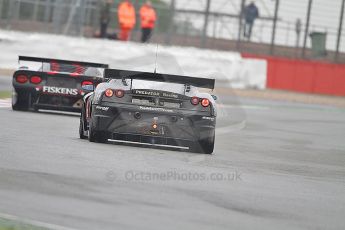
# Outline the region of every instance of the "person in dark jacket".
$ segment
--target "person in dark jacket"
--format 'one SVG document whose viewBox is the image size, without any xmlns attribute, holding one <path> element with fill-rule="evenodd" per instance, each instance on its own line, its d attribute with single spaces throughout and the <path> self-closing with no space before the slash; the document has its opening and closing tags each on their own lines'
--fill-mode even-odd
<svg viewBox="0 0 345 230">
<path fill-rule="evenodd" d="M 107 30 L 110 20 L 110 10 L 113 3 L 113 0 L 104 0 L 101 2 L 100 15 L 100 37 L 103 38 L 107 38 Z"/>
<path fill-rule="evenodd" d="M 252 29 L 255 21 L 259 16 L 259 11 L 257 7 L 254 2 L 252 2 L 244 8 L 244 17 L 245 21 L 244 28 L 244 37 L 245 37 L 249 40 L 250 40 L 252 32 Z"/>
</svg>

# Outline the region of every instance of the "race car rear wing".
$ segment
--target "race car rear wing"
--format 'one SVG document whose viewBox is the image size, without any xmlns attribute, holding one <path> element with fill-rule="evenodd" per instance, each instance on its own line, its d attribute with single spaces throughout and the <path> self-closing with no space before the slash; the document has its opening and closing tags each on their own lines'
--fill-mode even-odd
<svg viewBox="0 0 345 230">
<path fill-rule="evenodd" d="M 133 71 L 114 69 L 105 69 L 104 73 L 104 77 L 106 78 L 117 79 L 129 79 L 133 80 L 135 79 L 151 81 L 166 82 L 177 83 L 189 85 L 202 88 L 214 89 L 215 85 L 215 79 L 200 78 L 185 76 L 156 73 L 144 72 Z"/>
<path fill-rule="evenodd" d="M 24 56 L 19 56 L 19 60 L 18 58 L 19 63 L 22 61 L 34 62 L 47 63 L 54 63 L 72 65 L 78 65 L 87 67 L 100 68 L 104 69 L 109 68 L 109 65 L 105 64 L 88 62 L 75 61 L 63 60 L 57 59 L 43 58 Z"/>
</svg>

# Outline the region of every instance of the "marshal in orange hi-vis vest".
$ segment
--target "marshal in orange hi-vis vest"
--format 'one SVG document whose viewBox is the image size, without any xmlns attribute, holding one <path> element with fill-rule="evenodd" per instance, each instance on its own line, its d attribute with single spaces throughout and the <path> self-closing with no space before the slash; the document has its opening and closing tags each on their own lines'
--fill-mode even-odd
<svg viewBox="0 0 345 230">
<path fill-rule="evenodd" d="M 127 1 L 125 1 L 121 3 L 118 8 L 118 17 L 119 23 L 121 28 L 128 29 L 130 30 L 134 28 L 136 22 L 136 18 L 135 9 L 131 2 Z"/>
<path fill-rule="evenodd" d="M 148 28 L 153 29 L 155 25 L 156 19 L 156 15 L 155 11 L 150 5 L 146 4 L 145 4 L 141 7 L 140 12 L 141 24 L 141 28 Z"/>
</svg>

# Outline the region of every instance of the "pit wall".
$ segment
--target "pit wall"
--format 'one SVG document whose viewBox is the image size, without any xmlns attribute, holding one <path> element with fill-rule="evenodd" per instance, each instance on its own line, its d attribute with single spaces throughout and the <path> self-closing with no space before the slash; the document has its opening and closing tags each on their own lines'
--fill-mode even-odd
<svg viewBox="0 0 345 230">
<path fill-rule="evenodd" d="M 345 96 L 345 64 L 337 64 L 315 61 L 298 60 L 265 56 L 258 56 L 250 54 L 242 54 L 243 59 L 250 58 L 263 59 L 267 61 L 267 75 L 266 88 L 273 89 L 286 90 L 304 93 L 323 94 L 337 96 Z"/>
</svg>

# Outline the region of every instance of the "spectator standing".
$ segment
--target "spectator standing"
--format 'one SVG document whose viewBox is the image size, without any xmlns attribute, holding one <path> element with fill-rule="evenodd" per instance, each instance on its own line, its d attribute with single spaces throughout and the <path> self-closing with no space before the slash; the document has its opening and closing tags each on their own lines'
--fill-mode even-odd
<svg viewBox="0 0 345 230">
<path fill-rule="evenodd" d="M 102 0 L 101 4 L 100 15 L 100 37 L 102 38 L 106 38 L 107 36 L 107 30 L 110 20 L 110 11 L 113 1 L 111 0 Z"/>
<path fill-rule="evenodd" d="M 245 21 L 244 32 L 244 37 L 245 37 L 249 40 L 250 40 L 252 32 L 252 29 L 255 21 L 259 16 L 259 11 L 257 7 L 254 2 L 252 2 L 244 8 L 244 17 Z"/>
<path fill-rule="evenodd" d="M 153 30 L 155 26 L 156 18 L 156 13 L 152 5 L 151 1 L 146 1 L 140 9 L 141 27 L 142 33 L 141 42 L 144 42 L 142 43 L 148 42 L 152 35 Z"/>
<path fill-rule="evenodd" d="M 120 29 L 120 34 L 119 36 L 120 40 L 124 41 L 128 41 L 130 36 L 131 31 L 134 27 L 136 23 L 136 16 L 135 9 L 133 5 L 130 0 L 126 0 L 119 4 L 118 11 L 118 18 Z"/>
</svg>

